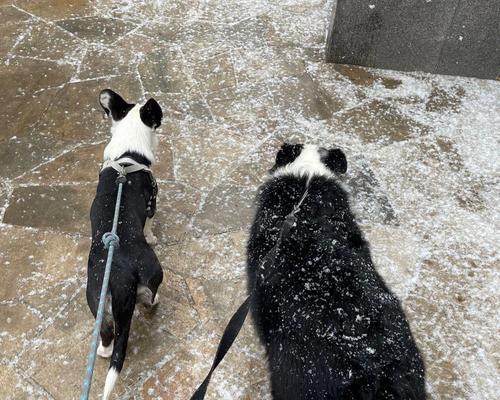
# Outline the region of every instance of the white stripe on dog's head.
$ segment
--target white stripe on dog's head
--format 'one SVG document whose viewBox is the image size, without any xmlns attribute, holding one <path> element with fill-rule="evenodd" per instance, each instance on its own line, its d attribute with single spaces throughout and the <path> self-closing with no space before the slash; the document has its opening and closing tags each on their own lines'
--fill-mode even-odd
<svg viewBox="0 0 500 400">
<path fill-rule="evenodd" d="M 337 173 L 345 173 L 347 166 L 347 162 L 344 153 L 338 149 L 327 149 L 314 145 L 307 145 L 297 144 L 293 145 L 285 143 L 279 151 L 276 157 L 276 162 L 271 171 L 272 176 L 276 177 L 286 175 L 290 175 L 298 177 L 311 176 L 323 176 L 331 178 Z"/>
<path fill-rule="evenodd" d="M 112 124 L 111 131 L 112 137 L 104 152 L 104 160 L 113 160 L 118 158 L 128 152 L 134 152 L 143 156 L 153 163 L 158 141 L 155 130 L 161 124 L 162 114 L 161 108 L 154 99 L 148 100 L 144 105 L 127 103 L 121 96 L 111 90 L 107 89 L 101 92 L 99 97 L 100 103 L 107 115 L 112 118 Z"/>
</svg>

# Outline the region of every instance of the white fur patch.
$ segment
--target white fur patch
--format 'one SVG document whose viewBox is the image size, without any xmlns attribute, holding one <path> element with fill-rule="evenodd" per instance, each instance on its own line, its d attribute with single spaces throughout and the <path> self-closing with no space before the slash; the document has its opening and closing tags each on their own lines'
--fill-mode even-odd
<svg viewBox="0 0 500 400">
<path fill-rule="evenodd" d="M 293 175 L 298 177 L 318 175 L 328 177 L 334 177 L 334 174 L 325 166 L 321 160 L 320 151 L 319 147 L 315 145 L 305 145 L 299 156 L 291 163 L 277 169 L 273 174 L 273 176 Z"/>
<path fill-rule="evenodd" d="M 149 245 L 153 246 L 157 244 L 157 239 L 154 235 L 152 231 L 152 218 L 146 218 L 145 224 L 144 227 L 144 233 L 146 241 Z"/>
<path fill-rule="evenodd" d="M 159 294 L 157 292 L 156 294 L 153 301 L 152 305 L 154 306 L 158 304 L 160 300 L 159 298 Z"/>
<path fill-rule="evenodd" d="M 143 123 L 140 117 L 140 112 L 141 104 L 136 104 L 121 121 L 113 121 L 111 132 L 112 136 L 111 140 L 104 150 L 104 160 L 112 159 L 116 159 L 126 152 L 135 152 L 144 156 L 154 164 L 154 156 L 158 142 L 155 131 Z"/>
<path fill-rule="evenodd" d="M 106 378 L 105 385 L 103 393 L 103 400 L 108 400 L 114 387 L 116 382 L 119 375 L 118 371 L 113 367 L 112 366 L 109 370 Z"/>
<path fill-rule="evenodd" d="M 98 355 L 103 358 L 107 358 L 111 357 L 113 349 L 113 340 L 108 347 L 103 346 L 102 342 L 101 340 L 99 346 L 97 350 L 97 355 Z"/>
<path fill-rule="evenodd" d="M 100 95 L 100 101 L 101 105 L 109 110 L 109 105 L 110 97 L 109 93 L 105 92 Z"/>
</svg>

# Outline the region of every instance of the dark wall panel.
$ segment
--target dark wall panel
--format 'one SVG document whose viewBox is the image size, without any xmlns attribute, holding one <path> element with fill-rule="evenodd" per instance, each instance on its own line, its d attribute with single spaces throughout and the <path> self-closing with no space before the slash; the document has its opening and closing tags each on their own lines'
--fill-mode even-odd
<svg viewBox="0 0 500 400">
<path fill-rule="evenodd" d="M 338 0 L 336 8 L 332 15 L 327 43 L 327 61 L 409 71 L 418 70 L 436 73 L 463 75 L 494 79 L 499 75 L 500 65 L 500 34 L 499 30 L 500 12 L 500 0 Z"/>
</svg>

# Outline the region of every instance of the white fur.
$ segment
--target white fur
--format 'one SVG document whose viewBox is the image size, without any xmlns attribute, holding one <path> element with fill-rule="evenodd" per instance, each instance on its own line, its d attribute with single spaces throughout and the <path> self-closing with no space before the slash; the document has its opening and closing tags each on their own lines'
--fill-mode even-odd
<svg viewBox="0 0 500 400">
<path fill-rule="evenodd" d="M 159 295 L 157 292 L 156 294 L 153 301 L 152 306 L 154 306 L 158 304 L 159 304 Z"/>
<path fill-rule="evenodd" d="M 105 385 L 103 393 L 103 400 L 108 400 L 114 387 L 116 382 L 119 375 L 118 371 L 113 367 L 112 366 L 109 370 L 106 378 Z"/>
<path fill-rule="evenodd" d="M 113 340 L 108 347 L 103 346 L 102 341 L 100 341 L 99 348 L 98 346 L 97 353 L 98 355 L 103 358 L 107 358 L 111 357 L 113 349 Z"/>
<path fill-rule="evenodd" d="M 127 151 L 140 153 L 154 164 L 155 154 L 158 142 L 155 131 L 143 123 L 140 117 L 140 112 L 141 104 L 136 104 L 121 121 L 113 121 L 111 129 L 112 138 L 104 151 L 104 160 L 115 160 Z M 102 97 L 106 94 L 102 94 L 100 99 L 104 106 L 110 100 Z"/>
<path fill-rule="evenodd" d="M 144 233 L 146 241 L 149 245 L 153 246 L 157 244 L 157 239 L 154 235 L 152 231 L 152 218 L 146 218 L 145 224 L 144 227 Z"/>
<path fill-rule="evenodd" d="M 334 174 L 325 166 L 321 160 L 320 149 L 317 145 L 305 145 L 299 156 L 291 163 L 279 168 L 274 171 L 273 176 L 293 175 L 297 177 L 319 175 L 329 177 L 334 177 Z"/>
<path fill-rule="evenodd" d="M 100 95 L 100 102 L 102 105 L 104 107 L 109 110 L 109 104 L 110 96 L 108 92 L 105 92 Z"/>
</svg>

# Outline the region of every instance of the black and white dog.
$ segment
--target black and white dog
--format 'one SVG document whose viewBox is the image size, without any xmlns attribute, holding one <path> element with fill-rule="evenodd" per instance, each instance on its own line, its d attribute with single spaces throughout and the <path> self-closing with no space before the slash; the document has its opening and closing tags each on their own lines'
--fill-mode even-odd
<svg viewBox="0 0 500 400">
<path fill-rule="evenodd" d="M 327 149 L 312 145 L 284 144 L 279 151 L 269 179 L 261 188 L 258 200 L 258 208 L 248 244 L 248 270 L 250 291 L 256 285 L 252 313 L 261 340 L 266 348 L 271 378 L 273 399 L 278 400 L 351 400 L 426 399 L 424 365 L 399 302 L 375 270 L 368 245 L 350 210 L 348 196 L 336 179 L 336 175 L 348 170 L 345 154 L 340 149 Z M 262 260 L 276 243 L 283 220 L 300 201 L 308 186 L 308 191 L 298 211 L 296 224 L 282 240 L 274 259 L 262 269 Z"/>
<path fill-rule="evenodd" d="M 156 203 L 156 183 L 149 169 L 154 161 L 154 155 L 157 145 L 156 128 L 160 125 L 162 117 L 162 109 L 154 99 L 148 100 L 144 105 L 127 103 L 123 98 L 107 88 L 100 93 L 100 103 L 106 114 L 112 118 L 112 137 L 104 152 L 104 167 L 100 174 L 95 198 L 92 204 L 90 215 L 92 230 L 92 242 L 88 261 L 87 302 L 92 314 L 96 316 L 107 256 L 107 251 L 102 244 L 102 237 L 104 233 L 111 231 L 117 192 L 117 171 L 109 165 L 138 166 L 143 169 L 126 175 L 126 181 L 123 188 L 117 233 L 119 237 L 119 247 L 115 250 L 106 300 L 105 313 L 101 330 L 101 342 L 97 353 L 102 357 L 111 357 L 110 365 L 104 389 L 103 399 L 108 399 L 124 363 L 130 327 L 135 305 L 139 303 L 151 307 L 158 302 L 157 291 L 163 277 L 161 265 L 150 245 L 157 242 L 151 230 L 151 219 L 154 215 Z"/>
</svg>

